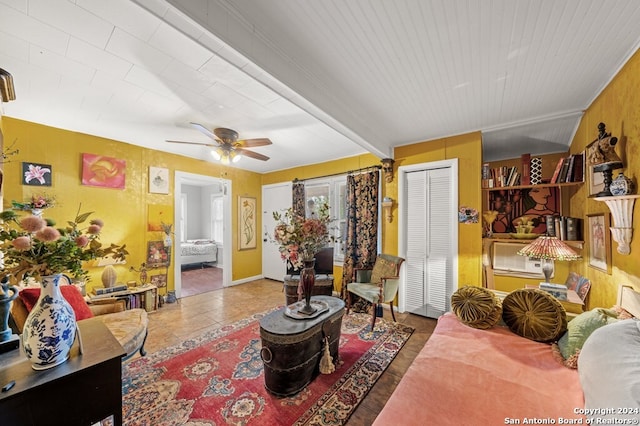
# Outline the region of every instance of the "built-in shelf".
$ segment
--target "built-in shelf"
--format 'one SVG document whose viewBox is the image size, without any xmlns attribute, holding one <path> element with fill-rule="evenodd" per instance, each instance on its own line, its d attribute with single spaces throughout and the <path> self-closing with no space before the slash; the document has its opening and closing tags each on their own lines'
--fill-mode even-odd
<svg viewBox="0 0 640 426">
<path fill-rule="evenodd" d="M 632 240 L 633 232 L 633 212 L 635 201 L 640 195 L 624 195 L 622 196 L 596 197 L 595 200 L 603 202 L 609 207 L 613 217 L 613 226 L 610 228 L 612 237 L 618 244 L 617 251 L 621 254 L 626 255 L 630 254 L 630 244 Z"/>
<path fill-rule="evenodd" d="M 483 191 L 493 191 L 519 189 L 526 189 L 546 187 L 565 187 L 581 185 L 585 182 L 567 182 L 565 183 L 546 183 L 534 185 L 521 185 L 507 186 L 487 188 L 482 188 Z"/>
</svg>

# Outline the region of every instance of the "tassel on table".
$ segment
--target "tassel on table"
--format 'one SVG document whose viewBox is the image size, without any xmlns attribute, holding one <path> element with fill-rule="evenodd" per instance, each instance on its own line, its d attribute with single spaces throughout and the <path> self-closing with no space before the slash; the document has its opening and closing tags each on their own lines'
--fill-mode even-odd
<svg viewBox="0 0 640 426">
<path fill-rule="evenodd" d="M 333 359 L 330 353 L 328 337 L 325 337 L 325 346 L 323 355 L 320 361 L 319 369 L 321 374 L 332 374 L 335 370 L 335 366 L 333 362 Z"/>
</svg>

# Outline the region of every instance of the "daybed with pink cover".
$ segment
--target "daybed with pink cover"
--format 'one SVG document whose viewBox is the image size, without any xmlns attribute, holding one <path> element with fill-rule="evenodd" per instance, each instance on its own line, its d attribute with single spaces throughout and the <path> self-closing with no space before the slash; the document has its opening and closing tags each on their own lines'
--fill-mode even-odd
<svg viewBox="0 0 640 426">
<path fill-rule="evenodd" d="M 586 367 L 581 371 L 565 367 L 554 354 L 549 343 L 541 343 L 517 335 L 504 325 L 497 325 L 487 329 L 472 328 L 462 323 L 455 314 L 449 312 L 440 317 L 432 335 L 407 371 L 374 423 L 378 426 L 397 425 L 492 425 L 515 424 L 561 424 L 561 418 L 568 424 L 572 420 L 579 424 L 585 424 L 585 395 L 589 392 L 588 402 L 592 407 L 603 406 L 597 402 L 606 396 L 610 401 L 624 399 L 625 406 L 635 406 L 640 417 L 640 357 L 636 356 L 640 348 L 640 328 L 637 321 L 627 324 L 634 332 L 630 343 L 604 336 L 610 342 L 589 349 L 589 358 L 594 360 L 591 372 Z M 590 337 L 585 344 L 580 360 L 584 357 Z M 603 375 L 599 371 L 606 365 L 610 368 Z M 587 385 L 583 392 L 580 374 Z M 628 355 L 626 360 L 618 359 L 622 353 Z M 610 325 L 595 331 L 609 331 Z M 590 384 L 586 376 L 598 379 Z M 617 365 L 627 365 L 623 370 Z M 612 352 L 603 355 L 602 350 Z M 602 356 L 609 360 L 602 362 Z"/>
</svg>

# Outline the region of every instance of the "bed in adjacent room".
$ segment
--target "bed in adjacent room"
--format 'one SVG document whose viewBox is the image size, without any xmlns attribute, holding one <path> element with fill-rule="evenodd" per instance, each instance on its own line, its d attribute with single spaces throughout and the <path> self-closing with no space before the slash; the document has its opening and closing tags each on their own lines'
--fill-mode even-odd
<svg viewBox="0 0 640 426">
<path fill-rule="evenodd" d="M 204 239 L 194 239 L 193 240 L 189 240 L 180 243 L 181 265 L 182 267 L 187 266 L 209 266 L 217 261 L 217 245 L 214 240 Z"/>
</svg>

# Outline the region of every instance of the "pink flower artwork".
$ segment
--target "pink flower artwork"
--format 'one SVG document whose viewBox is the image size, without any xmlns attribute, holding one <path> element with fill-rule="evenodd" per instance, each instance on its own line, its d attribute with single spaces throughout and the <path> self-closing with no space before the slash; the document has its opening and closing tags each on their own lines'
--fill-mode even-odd
<svg viewBox="0 0 640 426">
<path fill-rule="evenodd" d="M 125 185 L 125 180 L 126 160 L 92 154 L 82 153 L 82 184 L 84 185 L 120 189 L 124 189 Z"/>
<path fill-rule="evenodd" d="M 22 163 L 23 181 L 23 185 L 47 186 L 51 186 L 51 175 L 52 173 L 51 166 L 46 164 Z"/>
</svg>

